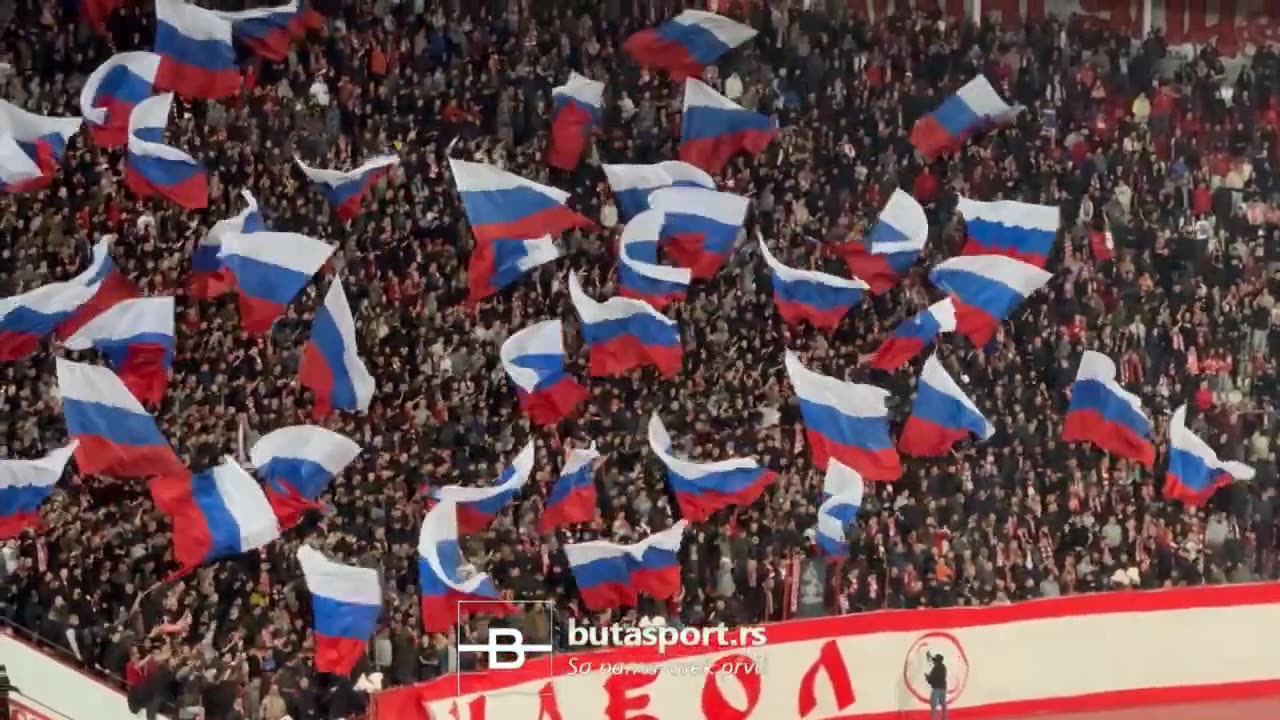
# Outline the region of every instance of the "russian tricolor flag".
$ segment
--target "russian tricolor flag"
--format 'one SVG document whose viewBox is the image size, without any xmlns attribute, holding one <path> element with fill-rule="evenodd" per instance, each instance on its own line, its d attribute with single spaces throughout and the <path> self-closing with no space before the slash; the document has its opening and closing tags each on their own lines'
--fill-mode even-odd
<svg viewBox="0 0 1280 720">
<path fill-rule="evenodd" d="M 571 449 L 558 478 L 547 497 L 538 525 L 538 532 L 546 534 L 561 526 L 576 523 L 589 522 L 596 516 L 597 496 L 594 480 L 595 461 L 601 456 L 594 444 L 588 449 L 577 448 Z"/>
<path fill-rule="evenodd" d="M 910 194 L 900 189 L 896 189 L 882 210 L 876 223 L 865 237 L 833 246 L 831 251 L 843 258 L 852 275 L 864 279 L 869 285 L 873 293 L 882 293 L 894 286 L 898 280 L 916 261 L 928 241 L 929 226 L 924 209 Z"/>
<path fill-rule="evenodd" d="M 161 57 L 147 51 L 133 51 L 114 55 L 92 72 L 85 82 L 80 95 L 80 109 L 96 144 L 104 146 L 117 146 L 127 143 L 130 116 L 137 105 L 152 95 Z"/>
<path fill-rule="evenodd" d="M 724 54 L 755 37 L 757 31 L 751 27 L 714 13 L 695 10 L 686 10 L 656 28 L 647 28 L 631 35 L 625 42 L 623 48 L 637 63 L 643 66 L 664 69 L 676 81 L 700 75 L 704 68 L 712 64 Z"/>
<path fill-rule="evenodd" d="M 660 311 L 672 302 L 683 301 L 692 278 L 692 272 L 689 268 L 664 266 L 657 263 L 657 250 L 662 228 L 666 221 L 666 214 L 657 210 L 646 210 L 635 216 L 624 228 L 620 240 L 617 270 L 620 296 L 643 300 Z"/>
<path fill-rule="evenodd" d="M 771 274 L 775 303 L 779 313 L 787 324 L 795 326 L 806 320 L 815 327 L 831 332 L 836 329 L 849 309 L 860 301 L 869 285 L 857 278 L 844 278 L 818 271 L 793 269 L 784 265 L 774 258 L 763 239 L 759 238 L 759 248 Z"/>
<path fill-rule="evenodd" d="M 64 340 L 93 318 L 121 301 L 141 296 L 141 291 L 115 265 L 110 255 L 110 245 L 115 239 L 115 235 L 106 235 L 92 247 L 90 267 L 73 281 L 82 283 L 92 289 L 92 294 L 88 301 L 73 312 L 71 316 L 60 322 L 54 332 L 57 339 Z"/>
<path fill-rule="evenodd" d="M 332 561 L 310 546 L 304 544 L 297 550 L 297 558 L 302 570 L 307 589 L 311 594 L 315 636 L 315 663 L 317 672 L 349 675 L 365 652 L 368 641 L 376 631 L 382 606 L 382 592 L 377 569 L 352 566 Z"/>
<path fill-rule="evenodd" d="M 1169 461 L 1163 493 L 1165 498 L 1179 500 L 1185 504 L 1197 506 L 1204 504 L 1216 490 L 1236 480 L 1250 480 L 1256 475 L 1253 467 L 1241 462 L 1219 460 L 1215 451 L 1203 440 L 1186 427 L 1186 404 L 1174 411 L 1169 427 Z"/>
<path fill-rule="evenodd" d="M 688 521 L 682 520 L 666 530 L 652 534 L 640 542 L 625 545 L 604 541 L 595 541 L 571 544 L 564 547 L 572 574 L 585 606 L 592 611 L 637 606 L 639 592 L 660 600 L 666 600 L 678 594 L 681 588 L 680 567 L 678 555 Z"/>
<path fill-rule="evenodd" d="M 295 156 L 295 161 L 308 179 L 323 195 L 340 220 L 348 221 L 360 214 L 364 197 L 373 186 L 390 172 L 391 168 L 400 163 L 398 156 L 390 153 L 371 158 L 354 169 L 349 171 L 315 168 L 306 165 L 299 157 Z"/>
<path fill-rule="evenodd" d="M 1052 254 L 1060 223 L 1059 207 L 1010 201 L 980 202 L 961 197 L 958 202 L 958 209 L 965 219 L 967 240 L 962 255 L 1004 255 L 1043 268 Z"/>
<path fill-rule="evenodd" d="M 865 491 L 863 479 L 858 472 L 833 459 L 828 464 L 824 480 L 823 499 L 818 511 L 815 542 L 821 552 L 832 559 L 841 559 L 849 556 L 848 528 L 856 519 Z"/>
<path fill-rule="evenodd" d="M 299 383 L 314 393 L 313 417 L 318 419 L 326 416 L 334 409 L 366 413 L 377 385 L 359 355 L 353 316 L 340 279 L 334 277 L 323 304 L 316 312 L 313 320 L 310 339 L 304 347 L 298 373 Z"/>
<path fill-rule="evenodd" d="M 185 152 L 162 143 L 173 98 L 172 92 L 150 97 L 136 105 L 130 117 L 125 183 L 138 197 L 161 196 L 187 209 L 203 209 L 208 204 L 208 175 L 203 165 Z"/>
<path fill-rule="evenodd" d="M 213 11 L 179 0 L 155 0 L 156 29 L 154 51 L 161 58 L 154 83 L 156 90 L 172 91 L 189 98 L 217 99 L 236 94 L 241 87 L 241 76 L 235 60 L 232 25 Z"/>
<path fill-rule="evenodd" d="M 1116 380 L 1117 370 L 1114 362 L 1107 356 L 1094 351 L 1084 351 L 1073 387 L 1068 410 L 1064 421 L 1062 438 L 1064 442 L 1090 442 L 1113 454 L 1141 463 L 1150 470 L 1154 467 L 1156 451 L 1150 438 L 1152 426 L 1143 409 L 1140 398 L 1124 389 Z"/>
<path fill-rule="evenodd" d="M 115 373 L 106 368 L 56 358 L 56 372 L 59 392 L 69 436 L 79 442 L 74 454 L 81 473 L 104 475 L 122 478 L 161 476 L 181 476 L 189 474 L 159 429 L 155 421 Z"/>
<path fill-rule="evenodd" d="M 562 256 L 561 252 L 549 235 L 541 238 L 525 240 L 501 239 L 485 242 L 477 242 L 471 255 L 468 270 L 469 302 L 477 302 L 496 293 L 519 280 L 521 276 Z"/>
<path fill-rule="evenodd" d="M 899 456 L 890 437 L 886 399 L 890 392 L 872 385 L 853 383 L 817 373 L 805 367 L 794 353 L 788 350 L 785 356 L 785 366 L 790 381 L 796 393 L 815 465 L 826 470 L 830 459 L 834 458 L 857 471 L 866 479 L 876 481 L 894 481 L 901 475 L 902 469 Z"/>
<path fill-rule="evenodd" d="M 614 297 L 602 303 L 589 298 L 582 289 L 576 271 L 570 271 L 569 290 L 571 301 L 581 321 L 581 332 L 584 342 L 589 349 L 589 373 L 594 376 L 621 376 L 634 369 L 648 365 L 655 366 L 662 375 L 670 377 L 679 372 L 683 359 L 683 350 L 677 321 L 668 318 L 643 301 L 622 297 Z"/>
<path fill-rule="evenodd" d="M 594 130 L 602 125 L 604 83 L 593 80 L 571 71 L 566 84 L 555 87 L 552 92 L 553 108 L 550 136 L 547 149 L 547 162 L 549 166 L 568 171 L 575 169 L 587 147 Z"/>
<path fill-rule="evenodd" d="M 722 95 L 700 80 L 690 78 L 685 81 L 679 158 L 713 174 L 719 174 L 732 157 L 743 152 L 753 155 L 762 153 L 777 133 L 777 128 L 768 116 L 745 109 Z"/>
<path fill-rule="evenodd" d="M 69 445 L 52 451 L 42 458 L 33 460 L 0 460 L 0 541 L 15 537 L 25 529 L 38 527 L 40 523 L 39 507 L 53 491 L 78 443 L 73 440 Z"/>
<path fill-rule="evenodd" d="M 744 223 L 750 200 L 743 196 L 695 187 L 672 187 L 654 191 L 649 197 L 651 209 L 663 211 L 664 219 L 660 239 L 668 255 L 675 264 L 691 269 L 693 279 L 710 279 L 718 272 L 731 254 Z"/>
<path fill-rule="evenodd" d="M 281 530 L 259 483 L 230 457 L 224 457 L 222 464 L 196 474 L 185 471 L 152 479 L 148 484 L 156 507 L 171 517 L 174 556 L 185 571 L 209 562 L 242 554 L 265 546 L 279 538 Z"/>
<path fill-rule="evenodd" d="M 655 190 L 675 186 L 700 187 L 711 190 L 716 190 L 715 180 L 702 169 L 683 161 L 667 161 L 654 164 L 607 164 L 602 166 L 615 197 L 620 218 L 624 223 L 649 208 L 649 195 Z"/>
<path fill-rule="evenodd" d="M 100 353 L 134 396 L 143 402 L 158 404 L 164 396 L 176 346 L 175 333 L 175 303 L 173 297 L 145 297 L 121 301 L 86 323 L 63 342 L 66 348 L 79 351 L 93 349 Z"/>
<path fill-rule="evenodd" d="M 214 11 L 216 15 L 231 24 L 233 37 L 261 57 L 279 63 L 287 58 L 291 43 L 294 39 L 305 35 L 308 30 L 322 28 L 325 21 L 324 17 L 308 6 L 304 7 L 300 0 L 295 0 L 286 5 L 231 12 Z"/>
<path fill-rule="evenodd" d="M 255 233 L 230 232 L 223 238 L 218 257 L 239 292 L 241 324 L 246 333 L 265 333 L 311 278 L 328 260 L 334 248 L 323 241 L 295 233 L 264 231 Z"/>
<path fill-rule="evenodd" d="M 1003 101 L 986 78 L 980 75 L 967 83 L 956 94 L 949 97 L 935 110 L 918 120 L 912 130 L 910 140 L 920 154 L 929 160 L 944 152 L 952 152 L 958 150 L 970 136 L 982 130 L 991 123 L 1002 121 L 1016 113 L 1016 109 Z"/>
<path fill-rule="evenodd" d="M 110 239 L 103 239 L 93 249 L 93 260 L 88 269 L 68 281 L 50 283 L 19 295 L 0 299 L 0 360 L 8 361 L 21 359 L 34 352 L 43 338 L 69 325 L 82 326 L 90 304 L 104 285 L 104 279 L 111 271 L 112 266 L 109 255 Z"/>
<path fill-rule="evenodd" d="M 500 360 L 507 375 L 515 386 L 521 407 L 533 423 L 540 425 L 554 425 L 576 413 L 578 405 L 589 396 L 587 390 L 565 371 L 562 323 L 558 318 L 539 322 L 508 337 L 500 347 Z"/>
<path fill-rule="evenodd" d="M 487 164 L 450 159 L 450 167 L 473 234 L 480 243 L 504 239 L 526 239 L 554 236 L 570 228 L 595 228 L 595 223 L 570 209 L 564 204 L 570 193 L 534 182 Z"/>
<path fill-rule="evenodd" d="M 11 135 L 1 135 L 0 140 L 0 192 L 16 194 L 40 189 L 46 182 L 38 165 L 26 153 Z"/>
<path fill-rule="evenodd" d="M 425 632 L 445 632 L 467 615 L 479 613 L 502 616 L 521 612 L 516 606 L 502 600 L 497 589 L 488 574 L 476 573 L 464 578 L 459 567 L 462 555 L 459 545 L 458 508 L 454 501 L 441 501 L 431 508 L 422 521 L 418 551 L 419 580 L 421 592 L 421 614 Z"/>
<path fill-rule="evenodd" d="M 251 234 L 267 230 L 254 196 L 247 190 L 241 190 L 241 195 L 247 203 L 246 207 L 235 216 L 218 221 L 193 249 L 191 273 L 187 284 L 188 292 L 193 298 L 210 299 L 234 290 L 234 278 L 223 266 L 219 256 L 223 240 L 228 235 L 234 233 Z"/>
<path fill-rule="evenodd" d="M 899 323 L 871 356 L 869 363 L 872 367 L 891 372 L 911 360 L 933 344 L 939 334 L 946 332 L 954 332 L 956 328 L 956 313 L 953 299 L 948 297 L 931 305 L 910 318 Z"/>
<path fill-rule="evenodd" d="M 437 488 L 432 494 L 435 499 L 443 503 L 451 503 L 457 506 L 457 529 L 461 534 L 473 534 L 483 531 L 503 509 L 507 507 L 527 482 L 531 474 L 535 457 L 534 445 L 531 439 L 512 462 L 502 472 L 491 487 L 473 487 L 454 485 Z"/>
<path fill-rule="evenodd" d="M 0 100 L 0 137 L 10 136 L 40 171 L 40 176 L 11 184 L 6 180 L 6 190 L 13 193 L 34 191 L 47 186 L 57 172 L 69 141 L 80 129 L 83 118 L 45 116 L 29 112 L 5 100 Z M 23 176 L 30 174 L 30 166 L 20 167 Z"/>
<path fill-rule="evenodd" d="M 307 511 L 320 508 L 317 501 L 332 480 L 344 470 L 361 452 L 361 447 L 348 437 L 322 427 L 313 425 L 295 425 L 278 429 L 263 436 L 251 447 L 249 455 L 256 474 L 265 482 L 265 494 L 283 530 L 295 526 Z"/>
<path fill-rule="evenodd" d="M 933 354 L 926 361 L 918 380 L 911 414 L 905 424 L 898 442 L 898 449 L 905 454 L 918 457 L 938 457 L 946 454 L 955 443 L 972 433 L 980 440 L 987 440 L 994 434 L 995 428 L 982 414 Z"/>
<path fill-rule="evenodd" d="M 1044 286 L 1053 274 L 1030 264 L 1009 257 L 996 255 L 953 257 L 937 265 L 930 273 L 929 280 L 952 295 L 956 316 L 956 331 L 967 336 L 975 345 L 981 347 L 991 340 L 1000 324 L 1033 292 Z"/>
<path fill-rule="evenodd" d="M 713 462 L 695 462 L 675 456 L 672 452 L 672 444 L 669 434 L 657 413 L 651 415 L 648 427 L 648 440 L 651 450 L 667 468 L 667 483 L 675 497 L 683 519 L 693 522 L 703 521 L 719 510 L 732 505 L 748 505 L 755 501 L 775 478 L 776 473 L 750 458 L 734 458 Z"/>
</svg>

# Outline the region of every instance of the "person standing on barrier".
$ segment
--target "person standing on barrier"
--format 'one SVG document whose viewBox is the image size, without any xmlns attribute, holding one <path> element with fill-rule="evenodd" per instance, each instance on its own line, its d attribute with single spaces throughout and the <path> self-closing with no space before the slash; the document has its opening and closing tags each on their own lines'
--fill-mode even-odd
<svg viewBox="0 0 1280 720">
<path fill-rule="evenodd" d="M 924 678 L 930 687 L 930 720 L 947 720 L 948 715 L 947 708 L 947 669 L 944 663 L 944 657 L 940 654 L 927 654 L 927 658 L 931 661 L 932 665 Z"/>
</svg>

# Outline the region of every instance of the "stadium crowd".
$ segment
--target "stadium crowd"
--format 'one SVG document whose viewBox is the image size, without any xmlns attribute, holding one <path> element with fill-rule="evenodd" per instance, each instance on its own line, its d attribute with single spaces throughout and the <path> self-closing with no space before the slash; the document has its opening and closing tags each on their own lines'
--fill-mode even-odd
<svg viewBox="0 0 1280 720">
<path fill-rule="evenodd" d="M 670 381 L 648 371 L 589 383 L 591 396 L 579 417 L 550 430 L 530 427 L 498 362 L 498 345 L 510 333 L 547 316 L 575 322 L 564 279 L 575 268 L 594 297 L 610 296 L 618 213 L 599 164 L 672 159 L 678 130 L 680 86 L 631 62 L 619 49 L 625 37 L 680 10 L 667 2 L 396 2 L 314 3 L 330 20 L 277 65 L 246 57 L 246 89 L 229 102 L 181 102 L 168 136 L 211 168 L 209 208 L 195 212 L 135 197 L 122 185 L 122 150 L 96 148 L 82 132 L 47 192 L 0 196 L 0 297 L 75 274 L 99 235 L 115 234 L 114 259 L 146 293 L 178 296 L 178 350 L 169 392 L 156 412 L 165 434 L 191 468 L 206 468 L 277 427 L 310 422 L 310 400 L 294 379 L 318 294 L 313 282 L 266 337 L 242 334 L 233 296 L 197 302 L 183 293 L 193 247 L 215 222 L 238 212 L 242 187 L 254 192 L 270 227 L 326 239 L 340 247 L 325 273 L 342 272 L 377 393 L 367 414 L 336 413 L 323 423 L 365 448 L 306 522 L 266 548 L 171 580 L 169 528 L 140 481 L 70 475 L 43 509 L 44 528 L 0 543 L 0 614 L 95 669 L 126 680 L 133 706 L 208 718 L 347 717 L 366 702 L 350 680 L 312 672 L 309 607 L 294 554 L 304 540 L 343 560 L 380 569 L 386 590 L 383 624 L 355 676 L 381 671 L 385 686 L 427 680 L 459 667 L 448 636 L 422 633 L 417 600 L 416 535 L 429 487 L 489 482 L 532 435 L 539 458 L 532 486 L 483 534 L 464 538 L 465 556 L 517 599 L 555 598 L 559 615 L 584 622 L 757 623 L 796 616 L 801 569 L 815 556 L 812 528 L 821 489 L 781 367 L 784 348 L 796 349 L 813 368 L 893 390 L 895 419 L 906 417 L 913 370 L 883 373 L 860 364 L 894 325 L 939 297 L 924 270 L 964 242 L 956 196 L 1059 204 L 1064 221 L 1048 287 L 1029 298 L 990 346 L 977 349 L 958 336 L 939 341 L 939 355 L 997 428 L 996 436 L 935 461 L 910 460 L 896 483 L 870 483 L 848 558 L 822 572 L 824 612 L 1005 603 L 1060 594 L 1280 578 L 1277 560 L 1280 318 L 1280 230 L 1263 208 L 1280 200 L 1280 56 L 1263 46 L 1236 76 L 1210 46 L 1179 59 L 1157 34 L 1137 43 L 1072 18 L 1006 29 L 916 14 L 869 21 L 843 13 L 843 3 L 735 3 L 732 13 L 761 32 L 704 74 L 704 80 L 744 106 L 775 117 L 782 132 L 761 157 L 735 159 L 718 182 L 754 200 L 746 235 L 761 234 L 785 263 L 846 274 L 827 246 L 866 229 L 895 186 L 925 202 L 932 229 L 926 256 L 892 291 L 865 300 L 834 334 L 785 327 L 776 315 L 765 265 L 748 246 L 674 310 L 685 344 L 685 367 Z M 761 499 L 695 525 L 682 550 L 683 596 L 605 618 L 581 609 L 560 546 L 570 539 L 636 540 L 678 519 L 643 433 L 655 409 L 695 459 L 753 455 L 780 474 Z M 1058 438 L 1076 360 L 1084 348 L 1110 355 L 1155 422 L 1159 446 L 1172 408 L 1191 402 L 1194 429 L 1225 457 L 1253 464 L 1258 478 L 1222 489 L 1201 509 L 1161 499 L 1162 474 Z M 567 255 L 480 304 L 467 304 L 466 262 L 474 243 L 446 168 L 448 156 L 488 162 L 573 193 L 569 203 L 604 229 L 562 236 Z M 79 85 L 111 53 L 148 47 L 151 8 L 127 3 L 98 37 L 67 4 L 16 0 L 3 21 L 4 98 L 41 114 L 78 115 Z M 53 370 L 54 348 L 0 368 L 0 457 L 34 458 L 66 443 Z M 1026 110 L 949 157 L 923 164 L 907 140 L 914 121 L 978 72 Z M 577 172 L 549 171 L 543 160 L 552 88 L 573 69 L 608 85 L 603 134 Z M 540 537 L 535 522 L 567 448 L 595 441 L 603 455 L 597 521 Z M 340 223 L 291 163 L 294 152 L 320 167 L 349 167 L 383 150 L 403 159 L 350 224 Z"/>
</svg>

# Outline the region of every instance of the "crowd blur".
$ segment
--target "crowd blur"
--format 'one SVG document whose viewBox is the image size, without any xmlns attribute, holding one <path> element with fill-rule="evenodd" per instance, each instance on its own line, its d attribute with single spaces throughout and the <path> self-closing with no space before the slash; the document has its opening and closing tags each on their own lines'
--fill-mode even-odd
<svg viewBox="0 0 1280 720">
<path fill-rule="evenodd" d="M 751 623 L 877 609 L 991 604 L 1078 593 L 1277 578 L 1280 231 L 1268 209 L 1280 200 L 1280 55 L 1262 46 L 1240 67 L 1205 47 L 1178 54 L 1156 33 L 1139 43 L 1072 17 L 1007 29 L 918 13 L 867 21 L 832 3 L 744 3 L 729 10 L 760 33 L 703 75 L 731 100 L 776 118 L 782 132 L 761 157 L 735 159 L 718 182 L 754 201 L 747 232 L 761 232 L 784 263 L 848 274 L 824 246 L 865 230 L 895 186 L 924 202 L 932 225 L 929 250 L 894 290 L 865 300 L 832 336 L 780 324 L 763 261 L 741 246 L 726 268 L 676 309 L 686 350 L 683 372 L 668 382 L 647 371 L 592 383 L 583 413 L 550 431 L 531 429 L 498 362 L 498 344 L 510 333 L 547 316 L 575 322 L 564 279 L 574 267 L 594 297 L 611 295 L 617 212 L 599 164 L 673 159 L 681 86 L 635 65 L 619 49 L 626 36 L 680 11 L 670 0 L 555 1 L 363 0 L 314 4 L 330 21 L 276 65 L 245 57 L 245 90 L 231 101 L 180 103 L 167 136 L 211 169 L 209 209 L 192 213 L 157 200 L 140 202 L 122 185 L 122 150 L 95 148 L 82 131 L 49 191 L 0 197 L 0 297 L 75 274 L 98 236 L 115 233 L 114 259 L 146 293 L 178 296 L 178 351 L 168 394 L 156 412 L 166 436 L 192 468 L 206 468 L 277 427 L 310 422 L 310 399 L 293 378 L 319 296 L 313 282 L 265 338 L 242 334 L 233 297 L 194 302 L 183 293 L 193 245 L 251 189 L 272 229 L 306 233 L 339 246 L 329 271 L 342 273 L 377 392 L 368 414 L 339 413 L 325 422 L 365 448 L 306 522 L 266 548 L 171 581 L 169 525 L 140 482 L 72 474 L 44 507 L 44 529 L 0 544 L 0 614 L 94 669 L 125 680 L 133 707 L 184 717 L 273 719 L 354 716 L 366 701 L 349 680 L 312 672 L 309 602 L 294 555 L 301 541 L 382 572 L 387 598 L 382 625 L 355 676 L 379 672 L 384 686 L 431 679 L 459 667 L 451 636 L 423 634 L 417 612 L 416 541 L 427 488 L 489 482 L 532 435 L 539 460 L 530 488 L 482 534 L 463 538 L 467 560 L 516 598 L 557 600 L 557 614 L 584 622 Z M 829 565 L 816 557 L 812 529 L 821 488 L 781 366 L 784 348 L 796 349 L 812 368 L 892 389 L 898 421 L 908 414 L 913 369 L 887 374 L 860 365 L 893 325 L 941 296 L 925 280 L 926 267 L 960 248 L 964 225 L 954 211 L 957 195 L 1060 205 L 1064 226 L 1047 289 L 1032 296 L 987 348 L 956 337 L 940 342 L 940 357 L 998 429 L 994 438 L 935 461 L 908 461 L 901 480 L 869 486 L 849 557 Z M 682 550 L 683 594 L 673 601 L 600 616 L 581 608 L 560 545 L 571 539 L 635 540 L 669 526 L 678 515 L 642 432 L 655 409 L 697 460 L 752 454 L 780 473 L 761 499 L 694 526 Z M 1077 358 L 1085 348 L 1109 354 L 1154 421 L 1159 446 L 1172 408 L 1192 403 L 1191 427 L 1223 456 L 1255 465 L 1257 479 L 1223 488 L 1201 509 L 1161 499 L 1162 473 L 1057 439 Z M 565 257 L 479 305 L 467 304 L 466 262 L 473 246 L 445 158 L 484 161 L 571 192 L 570 206 L 602 222 L 603 232 L 568 232 Z M 114 52 L 150 47 L 151 7 L 130 3 L 110 19 L 106 38 L 79 24 L 73 4 L 17 0 L 0 6 L 3 97 L 38 113 L 74 116 L 84 77 Z M 0 367 L 0 457 L 34 458 L 66 443 L 50 351 Z M 914 121 L 979 72 L 1025 111 L 955 154 L 924 165 L 907 140 Z M 572 69 L 607 83 L 604 131 L 577 172 L 550 171 L 543 162 L 551 91 Z M 603 454 L 597 521 L 539 537 L 535 522 L 567 449 L 595 441 Z M 291 163 L 295 152 L 312 165 L 344 169 L 387 149 L 403 159 L 350 225 L 339 222 Z M 574 370 L 586 357 L 570 346 Z M 460 629 L 483 634 L 484 620 Z"/>
</svg>

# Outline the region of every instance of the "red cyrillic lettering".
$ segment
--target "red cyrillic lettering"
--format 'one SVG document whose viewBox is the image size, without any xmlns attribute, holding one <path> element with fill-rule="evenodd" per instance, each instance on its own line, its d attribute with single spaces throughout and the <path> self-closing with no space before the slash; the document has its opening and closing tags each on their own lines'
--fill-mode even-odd
<svg viewBox="0 0 1280 720">
<path fill-rule="evenodd" d="M 558 704 L 552 682 L 547 682 L 539 691 L 540 704 L 539 711 L 538 720 L 563 720 Z"/>
<path fill-rule="evenodd" d="M 836 641 L 828 640 L 823 645 L 818 658 L 803 675 L 798 700 L 799 716 L 803 718 L 809 714 L 817 705 L 816 685 L 819 672 L 824 673 L 830 681 L 835 698 L 837 710 L 842 710 L 856 702 L 856 696 L 849 673 Z"/>
<path fill-rule="evenodd" d="M 616 674 L 610 674 L 603 684 L 608 698 L 605 713 L 607 720 L 658 720 L 655 716 L 648 714 L 629 714 L 634 711 L 642 711 L 648 707 L 650 701 L 648 693 L 628 695 L 630 691 L 639 689 L 653 683 L 657 677 L 657 673 L 628 672 Z"/>
<path fill-rule="evenodd" d="M 724 656 L 711 665 L 702 690 L 701 702 L 703 717 L 712 720 L 746 720 L 759 702 L 762 681 L 758 663 L 742 654 Z M 720 690 L 717 679 L 721 675 L 734 677 L 743 688 L 747 701 L 745 708 L 740 709 L 731 705 Z"/>
</svg>

